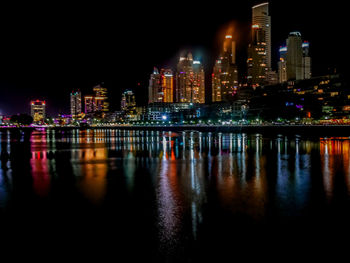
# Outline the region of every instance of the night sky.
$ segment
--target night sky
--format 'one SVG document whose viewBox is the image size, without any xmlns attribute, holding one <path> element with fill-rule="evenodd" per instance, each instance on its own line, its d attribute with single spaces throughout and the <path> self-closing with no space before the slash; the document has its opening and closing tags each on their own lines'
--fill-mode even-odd
<svg viewBox="0 0 350 263">
<path fill-rule="evenodd" d="M 145 104 L 147 100 L 148 78 L 154 66 L 162 67 L 169 66 L 175 69 L 177 59 L 181 50 L 190 49 L 194 55 L 203 61 L 207 74 L 207 92 L 211 89 L 209 76 L 220 44 L 218 39 L 223 28 L 230 23 L 234 24 L 238 46 L 238 57 L 243 73 L 245 63 L 251 17 L 251 6 L 262 1 L 232 1 L 193 2 L 187 1 L 147 1 L 141 4 L 131 1 L 121 1 L 108 4 L 97 3 L 91 4 L 87 1 L 80 5 L 60 2 L 47 4 L 26 4 L 0 5 L 0 112 L 8 115 L 23 112 L 30 113 L 29 100 L 34 99 L 46 99 L 49 114 L 69 113 L 69 94 L 72 89 L 80 89 L 85 94 L 91 93 L 93 85 L 103 82 L 110 92 L 112 110 L 119 110 L 121 92 L 126 89 L 134 89 L 139 104 Z M 304 39 L 310 41 L 314 75 L 326 74 L 330 68 L 337 67 L 339 71 L 346 73 L 344 56 L 348 23 L 342 2 L 337 0 L 314 4 L 309 1 L 283 1 L 271 0 L 271 5 L 273 49 L 273 64 L 276 70 L 279 46 L 283 44 L 290 31 L 300 31 Z"/>
</svg>

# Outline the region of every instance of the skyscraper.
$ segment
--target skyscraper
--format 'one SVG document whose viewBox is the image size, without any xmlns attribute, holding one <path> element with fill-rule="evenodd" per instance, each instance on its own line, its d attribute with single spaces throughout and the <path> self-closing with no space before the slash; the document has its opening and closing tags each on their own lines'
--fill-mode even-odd
<svg viewBox="0 0 350 263">
<path fill-rule="evenodd" d="M 161 73 L 161 80 L 162 94 L 161 92 L 162 98 L 162 102 L 169 103 L 170 103 L 174 102 L 173 98 L 174 88 L 174 80 L 173 71 L 170 69 L 162 69 L 160 75 Z"/>
<path fill-rule="evenodd" d="M 236 45 L 232 38 L 232 35 L 226 35 L 224 41 L 223 48 L 219 57 L 216 61 L 213 71 L 212 78 L 212 101 L 215 102 L 228 101 L 232 100 L 237 91 L 238 83 L 238 72 L 236 64 Z"/>
<path fill-rule="evenodd" d="M 160 102 L 161 98 L 160 96 L 161 90 L 161 74 L 160 76 L 159 71 L 155 66 L 152 74 L 151 74 L 149 82 L 149 104 L 152 103 Z"/>
<path fill-rule="evenodd" d="M 86 95 L 88 96 L 84 96 L 84 101 L 85 111 L 84 109 L 85 114 L 90 114 L 94 112 L 94 96 L 92 95 Z"/>
<path fill-rule="evenodd" d="M 123 92 L 121 102 L 121 109 L 125 114 L 127 119 L 134 119 L 136 114 L 136 102 L 134 93 L 131 90 L 127 90 Z"/>
<path fill-rule="evenodd" d="M 287 68 L 286 64 L 287 54 L 287 47 L 285 46 L 281 46 L 279 50 L 280 56 L 280 60 L 278 63 L 278 72 L 279 82 L 282 83 L 287 81 L 288 80 L 287 75 Z"/>
<path fill-rule="evenodd" d="M 149 103 L 169 103 L 173 102 L 173 92 L 174 80 L 173 73 L 171 69 L 163 69 L 159 72 L 157 68 L 155 67 L 152 74 L 151 74 L 149 82 Z"/>
<path fill-rule="evenodd" d="M 267 76 L 269 69 L 267 63 L 267 45 L 265 39 L 266 35 L 263 29 L 258 25 L 252 25 L 252 41 L 248 48 L 248 61 L 247 59 L 248 76 L 247 78 L 248 84 L 254 87 L 263 85 L 267 83 Z"/>
<path fill-rule="evenodd" d="M 263 33 L 263 37 L 266 44 L 265 53 L 266 51 L 266 59 L 265 57 L 267 67 L 270 71 L 271 67 L 271 51 L 272 47 L 271 42 L 271 16 L 269 16 L 269 3 L 267 2 L 265 3 L 259 4 L 252 7 L 252 25 L 260 26 L 259 27 Z"/>
<path fill-rule="evenodd" d="M 286 61 L 287 69 L 287 79 L 290 80 L 298 80 L 302 79 L 302 63 L 303 55 L 302 44 L 302 40 L 300 32 L 291 32 L 287 40 L 287 63 Z"/>
<path fill-rule="evenodd" d="M 71 112 L 72 118 L 76 118 L 78 115 L 82 113 L 81 92 L 79 91 L 75 91 L 70 94 L 70 100 Z"/>
<path fill-rule="evenodd" d="M 302 78 L 305 79 L 310 79 L 312 75 L 311 66 L 311 58 L 309 52 L 310 43 L 306 41 L 304 41 L 302 45 L 303 52 L 302 69 Z"/>
<path fill-rule="evenodd" d="M 309 50 L 310 44 L 306 41 L 302 42 L 302 37 L 300 32 L 291 32 L 287 40 L 287 46 L 281 47 L 280 51 L 279 74 L 279 81 L 284 82 L 290 80 L 296 80 L 311 79 L 311 59 L 309 54 Z"/>
<path fill-rule="evenodd" d="M 36 101 L 31 101 L 31 115 L 32 117 L 34 122 L 40 122 L 44 121 L 46 114 L 46 103 L 45 101 L 35 100 Z"/>
<path fill-rule="evenodd" d="M 269 80 L 273 73 L 271 69 L 271 18 L 269 15 L 269 3 L 266 2 L 252 7 L 252 37 L 251 42 L 248 49 L 248 59 L 247 63 L 248 69 L 248 82 L 252 87 L 266 84 Z"/>
<path fill-rule="evenodd" d="M 107 94 L 107 88 L 104 87 L 100 85 L 98 85 L 94 87 L 93 90 L 95 92 L 94 101 L 94 111 L 97 112 L 108 112 L 109 110 L 109 106 Z"/>
<path fill-rule="evenodd" d="M 197 60 L 193 60 L 192 54 L 189 53 L 185 56 L 181 56 L 179 62 L 177 66 L 176 83 L 176 101 L 183 103 L 205 103 L 205 77 L 203 65 Z"/>
</svg>

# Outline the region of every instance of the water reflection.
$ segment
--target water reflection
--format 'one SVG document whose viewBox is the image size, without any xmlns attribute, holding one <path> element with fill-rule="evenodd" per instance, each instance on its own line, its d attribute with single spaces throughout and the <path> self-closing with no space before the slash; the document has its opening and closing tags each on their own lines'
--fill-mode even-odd
<svg viewBox="0 0 350 263">
<path fill-rule="evenodd" d="M 97 129 L 91 130 L 16 132 L 0 131 L 0 148 L 1 155 L 0 172 L 0 210 L 10 204 L 16 188 L 20 184 L 23 174 L 31 173 L 30 183 L 33 194 L 39 198 L 47 198 L 55 194 L 62 177 L 71 179 L 65 180 L 63 184 L 70 184 L 78 196 L 90 204 L 96 206 L 125 202 L 126 206 L 146 196 L 156 208 L 154 220 L 157 224 L 160 243 L 165 247 L 170 249 L 180 245 L 183 240 L 198 240 L 202 225 L 213 215 L 212 206 L 221 213 L 246 217 L 257 222 L 261 222 L 273 216 L 281 217 L 302 216 L 308 207 L 314 206 L 322 207 L 335 200 L 336 196 L 342 198 L 342 202 L 347 202 L 350 195 L 350 165 L 349 158 L 350 142 L 349 138 L 314 138 L 310 140 L 296 136 L 288 137 L 281 135 L 272 138 L 259 134 L 203 133 L 194 131 L 174 132 L 113 130 Z M 119 200 L 106 201 L 114 191 L 120 191 Z M 144 182 L 149 182 L 154 188 L 145 190 Z"/>
</svg>

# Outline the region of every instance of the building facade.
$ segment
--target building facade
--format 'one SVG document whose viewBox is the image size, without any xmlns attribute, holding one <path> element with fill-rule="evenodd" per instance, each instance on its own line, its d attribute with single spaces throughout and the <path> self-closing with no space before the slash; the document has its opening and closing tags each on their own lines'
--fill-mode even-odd
<svg viewBox="0 0 350 263">
<path fill-rule="evenodd" d="M 177 66 L 176 83 L 176 102 L 185 103 L 205 103 L 205 75 L 203 66 L 199 60 L 193 60 L 192 54 L 189 53 L 185 56 L 181 56 L 179 62 Z"/>
<path fill-rule="evenodd" d="M 159 70 L 155 67 L 153 72 L 150 77 L 149 84 L 149 99 L 148 104 L 155 103 L 168 103 L 173 102 L 174 82 L 174 78 L 173 73 L 171 69 L 161 69 L 160 73 Z"/>
<path fill-rule="evenodd" d="M 82 109 L 81 92 L 79 91 L 75 91 L 70 94 L 70 105 L 72 118 L 75 118 L 82 113 Z"/>
<path fill-rule="evenodd" d="M 121 111 L 123 111 L 126 119 L 129 120 L 134 120 L 136 117 L 136 101 L 134 93 L 130 90 L 127 90 L 123 92 L 121 102 Z"/>
<path fill-rule="evenodd" d="M 108 112 L 109 110 L 109 106 L 107 92 L 107 88 L 104 87 L 100 85 L 98 85 L 94 87 L 93 90 L 95 94 L 94 101 L 94 111 L 97 112 Z"/>
<path fill-rule="evenodd" d="M 84 110 L 85 114 L 92 114 L 94 111 L 95 105 L 94 107 L 95 99 L 93 95 L 86 95 L 88 96 L 84 96 Z"/>
<path fill-rule="evenodd" d="M 213 69 L 212 80 L 212 101 L 214 102 L 231 101 L 234 97 L 237 92 L 238 86 L 238 70 L 236 64 L 236 45 L 232 38 L 232 35 L 226 35 L 221 53 L 216 61 Z"/>
<path fill-rule="evenodd" d="M 311 70 L 311 58 L 309 53 L 310 43 L 306 41 L 303 42 L 302 37 L 300 32 L 291 32 L 286 42 L 288 44 L 285 46 L 280 48 L 280 59 L 278 67 L 279 73 L 279 82 L 281 83 L 285 82 L 289 80 L 299 80 L 310 79 L 312 75 Z"/>
<path fill-rule="evenodd" d="M 42 122 L 43 122 L 46 116 L 46 103 L 45 101 L 35 100 L 36 101 L 31 101 L 31 115 L 35 123 Z"/>
<path fill-rule="evenodd" d="M 269 3 L 266 2 L 252 7 L 252 26 L 251 33 L 252 31 L 251 42 L 248 48 L 248 56 L 247 65 L 248 71 L 247 82 L 250 86 L 255 87 L 263 85 L 272 83 L 277 81 L 277 73 L 272 71 L 271 62 L 271 53 L 272 48 L 271 41 L 271 17 L 269 14 Z"/>
</svg>

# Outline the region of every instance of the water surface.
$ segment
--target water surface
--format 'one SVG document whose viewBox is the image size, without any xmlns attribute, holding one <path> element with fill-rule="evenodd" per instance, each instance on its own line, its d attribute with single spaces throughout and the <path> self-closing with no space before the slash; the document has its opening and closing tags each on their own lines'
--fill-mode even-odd
<svg viewBox="0 0 350 263">
<path fill-rule="evenodd" d="M 62 131 L 54 130 L 28 132 L 18 131 L 0 131 L 1 144 L 0 191 L 0 221 L 5 237 L 5 243 L 15 243 L 15 249 L 31 248 L 38 246 L 48 251 L 86 256 L 94 250 L 101 256 L 108 254 L 117 259 L 128 257 L 130 262 L 138 258 L 155 262 L 201 262 L 222 259 L 233 261 L 239 257 L 245 258 L 282 251 L 293 254 L 304 252 L 315 253 L 310 247 L 316 245 L 317 250 L 341 248 L 343 238 L 348 238 L 350 218 L 350 187 L 349 138 L 329 138 L 274 135 L 221 133 L 137 131 L 98 129 Z"/>
</svg>

